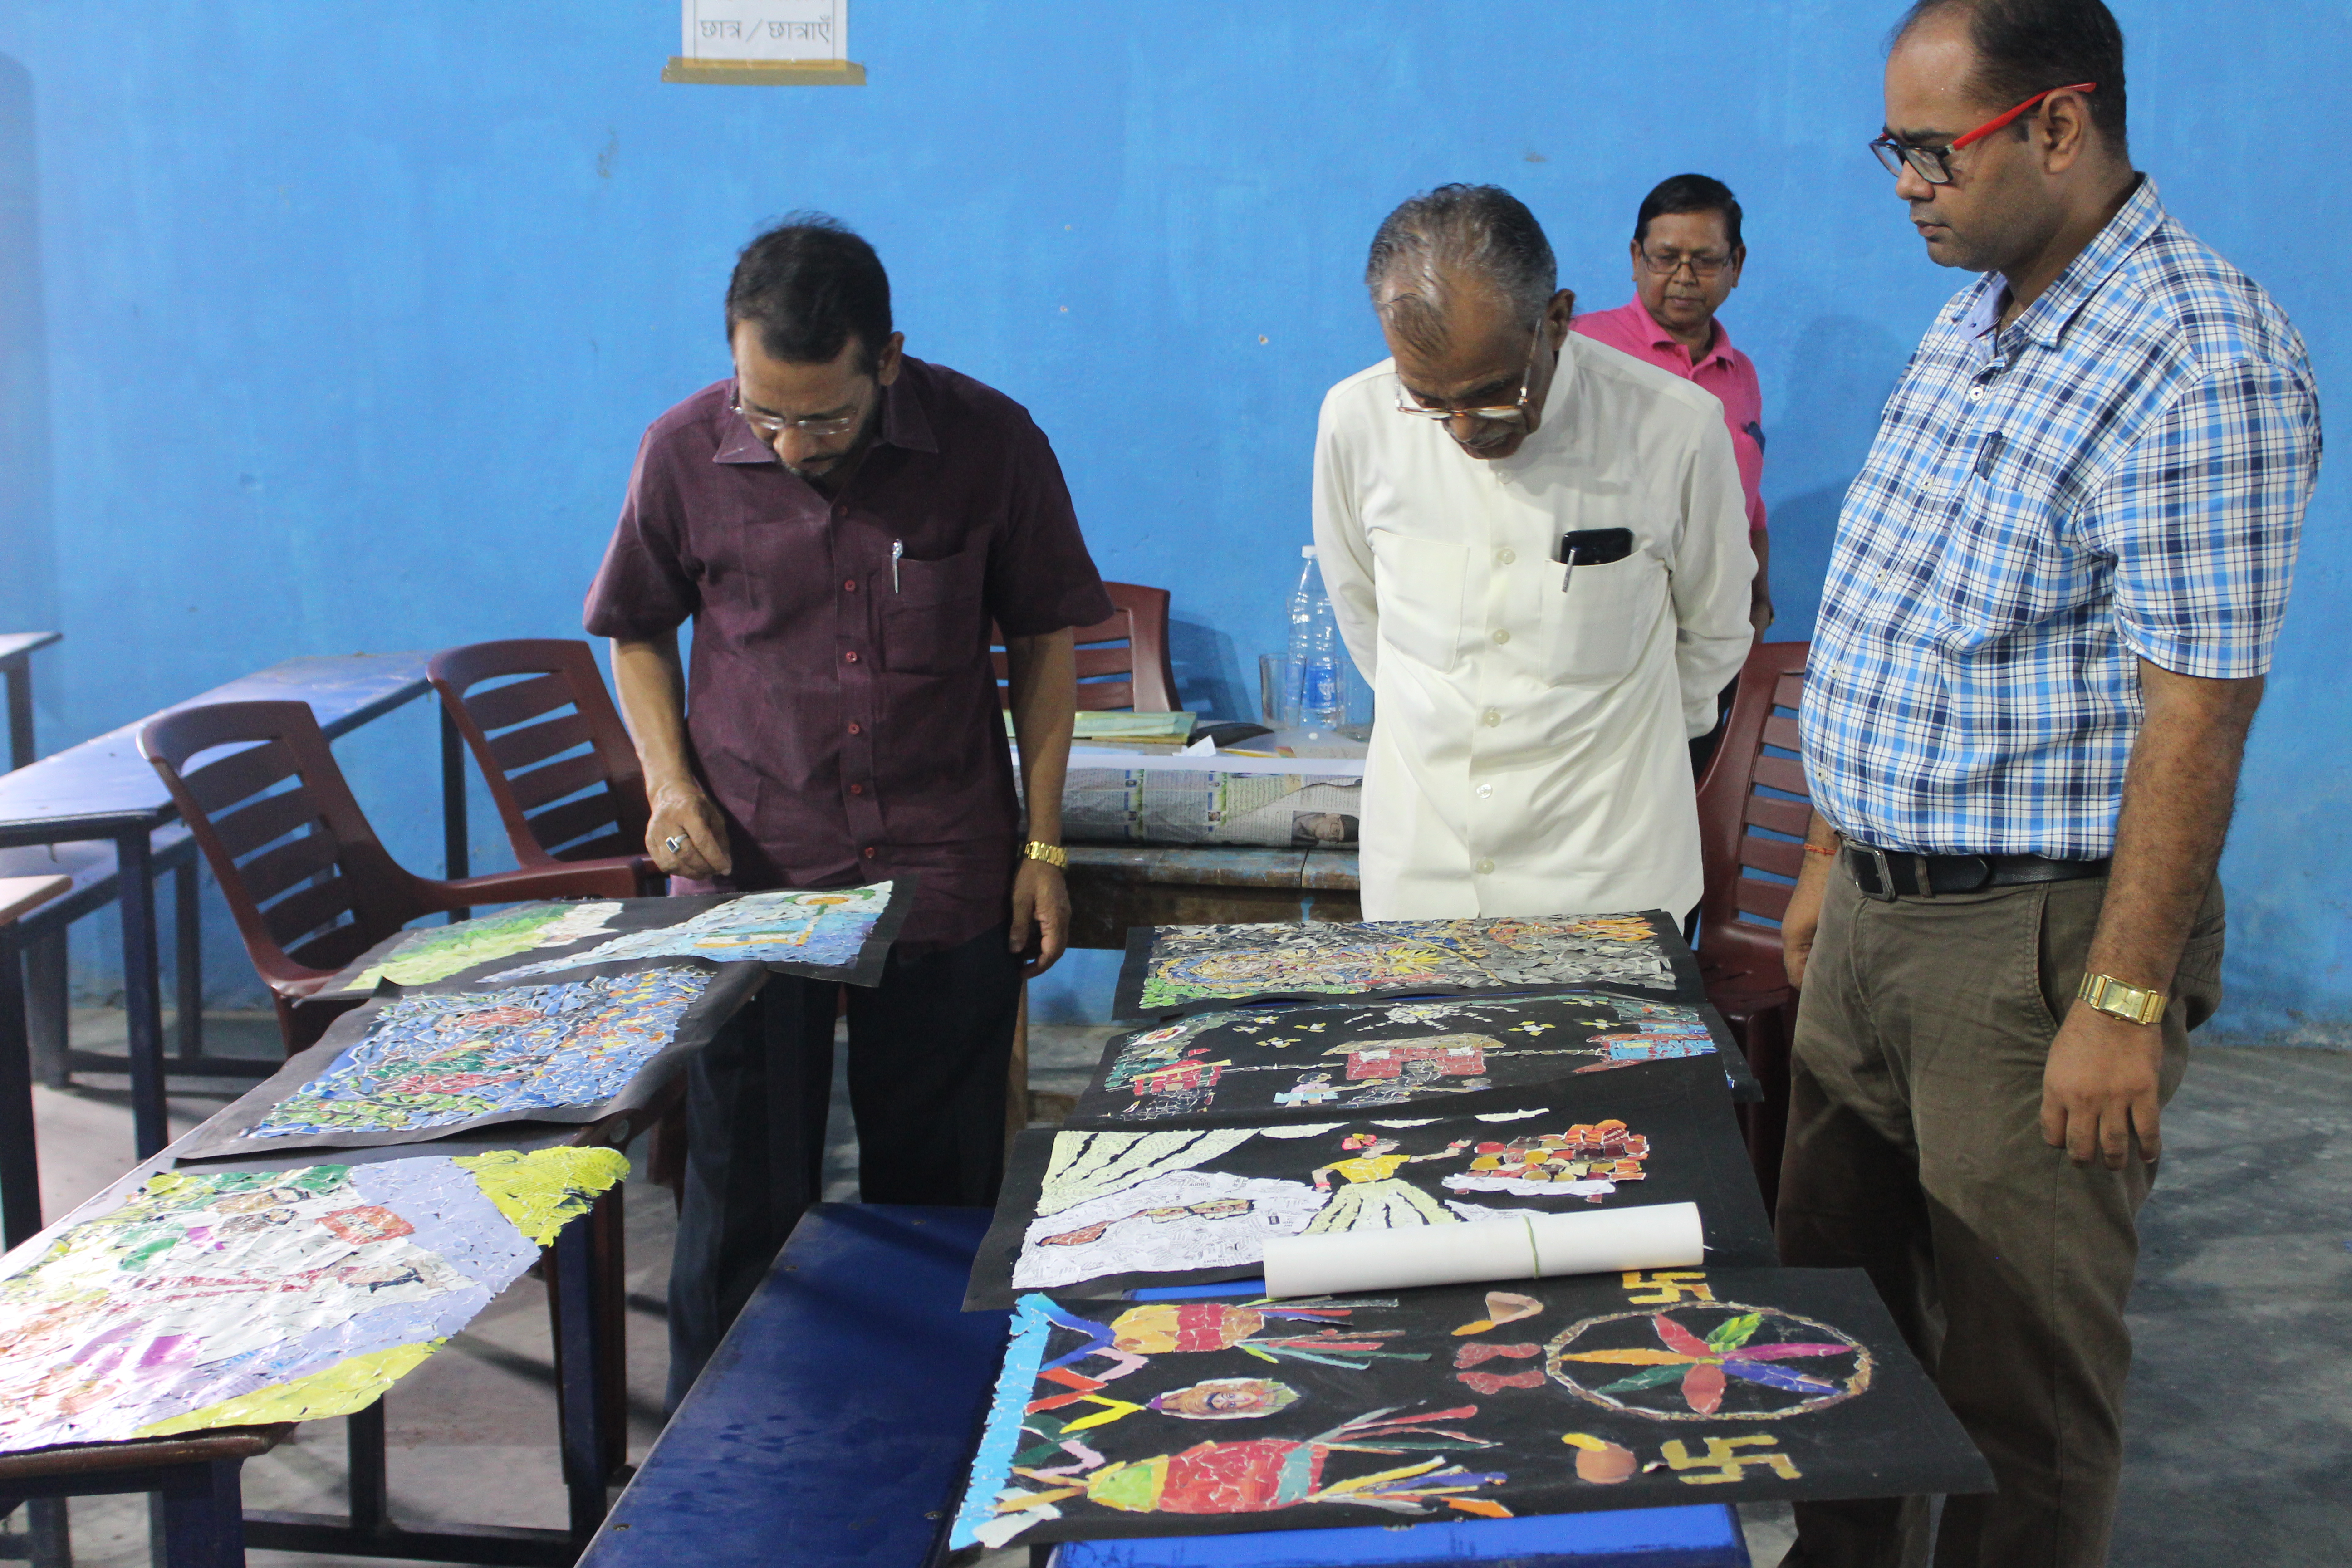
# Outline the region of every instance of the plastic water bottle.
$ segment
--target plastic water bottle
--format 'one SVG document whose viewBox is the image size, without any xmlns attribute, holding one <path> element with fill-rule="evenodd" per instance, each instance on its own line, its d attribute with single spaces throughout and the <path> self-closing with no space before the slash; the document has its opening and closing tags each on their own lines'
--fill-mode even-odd
<svg viewBox="0 0 2352 1568">
<path fill-rule="evenodd" d="M 1329 731 L 1336 731 L 1345 721 L 1345 700 L 1340 661 L 1346 656 L 1334 613 L 1318 571 L 1315 546 L 1302 546 L 1303 570 L 1289 604 L 1288 657 L 1293 673 L 1297 727 Z"/>
</svg>

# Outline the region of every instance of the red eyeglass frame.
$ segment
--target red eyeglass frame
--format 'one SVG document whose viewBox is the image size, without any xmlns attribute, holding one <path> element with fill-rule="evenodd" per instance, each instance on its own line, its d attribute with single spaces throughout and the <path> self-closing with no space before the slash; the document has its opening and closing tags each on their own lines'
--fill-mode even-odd
<svg viewBox="0 0 2352 1568">
<path fill-rule="evenodd" d="M 2095 81 L 2054 87 L 2035 94 L 1996 118 L 1957 138 L 1949 143 L 1949 148 L 1955 150 L 1965 147 L 2006 126 L 2043 101 L 2050 96 L 2064 91 L 2091 92 L 2096 89 L 2097 85 Z"/>
<path fill-rule="evenodd" d="M 2095 92 L 2098 84 L 2087 82 L 2055 87 L 2038 92 L 2000 115 L 1963 134 L 1942 148 L 1922 148 L 1902 142 L 1891 133 L 1883 134 L 1868 144 L 1889 172 L 1900 175 L 1902 164 L 1907 164 L 1930 184 L 1948 184 L 1952 178 L 1948 153 L 1974 143 L 2035 109 L 2051 96 L 2064 91 Z M 1918 161 L 1921 157 L 1931 160 L 1935 166 L 1932 173 Z"/>
</svg>

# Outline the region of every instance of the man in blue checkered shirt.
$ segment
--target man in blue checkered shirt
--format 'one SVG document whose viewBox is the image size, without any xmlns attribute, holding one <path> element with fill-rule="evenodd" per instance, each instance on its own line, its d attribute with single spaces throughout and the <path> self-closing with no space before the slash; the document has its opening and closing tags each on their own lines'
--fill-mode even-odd
<svg viewBox="0 0 2352 1568">
<path fill-rule="evenodd" d="M 1874 447 L 1846 497 L 1802 701 L 1803 752 L 1817 816 L 1783 926 L 1790 978 L 1802 986 L 1778 1227 L 1788 1263 L 1864 1265 L 1997 1475 L 1998 1493 L 1948 1500 L 1935 1563 L 2063 1568 L 2104 1563 L 2117 1479 L 2137 1219 L 2158 1150 L 2159 1113 L 2184 1071 L 2187 1035 L 2218 1003 L 2223 912 L 2216 876 L 2243 746 L 2282 616 L 2321 444 L 2316 395 L 2301 339 L 2267 294 L 2175 223 L 2126 153 L 2122 34 L 2100 0 L 1923 0 L 1903 21 L 1885 71 L 1885 133 L 1874 143 L 1934 261 L 1979 274 L 1934 321 L 1885 410 Z M 1924 1562 L 1927 1508 L 1909 1501 L 1800 1505 L 1795 1565 Z"/>
</svg>

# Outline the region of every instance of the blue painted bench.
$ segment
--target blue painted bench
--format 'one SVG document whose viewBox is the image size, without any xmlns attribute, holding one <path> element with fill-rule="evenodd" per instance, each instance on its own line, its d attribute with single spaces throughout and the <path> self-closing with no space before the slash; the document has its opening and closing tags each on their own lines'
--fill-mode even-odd
<svg viewBox="0 0 2352 1568">
<path fill-rule="evenodd" d="M 946 1521 L 966 1471 L 1008 1331 L 1007 1314 L 959 1311 L 970 1268 L 991 1215 L 982 1210 L 825 1204 L 811 1210 L 588 1547 L 580 1568 L 673 1568 L 676 1563 L 789 1561 L 797 1568 L 923 1568 L 941 1561 Z M 1508 1563 L 1517 1568 L 1749 1568 L 1733 1510 L 1720 1505 L 1512 1520 L 1076 1543 L 1057 1549 L 1055 1568 L 1300 1568 L 1353 1564 L 1431 1568 L 1442 1563 Z"/>
</svg>

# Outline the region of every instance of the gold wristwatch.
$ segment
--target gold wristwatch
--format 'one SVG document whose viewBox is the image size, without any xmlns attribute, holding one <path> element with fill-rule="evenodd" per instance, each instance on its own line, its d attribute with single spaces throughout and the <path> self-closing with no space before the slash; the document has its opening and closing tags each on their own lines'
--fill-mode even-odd
<svg viewBox="0 0 2352 1568">
<path fill-rule="evenodd" d="M 2137 987 L 2103 973 L 2085 973 L 2077 994 L 2095 1009 L 2144 1026 L 2160 1020 L 2168 1001 L 2164 992 Z"/>
<path fill-rule="evenodd" d="M 1066 870 L 1069 862 L 1066 849 L 1058 846 L 1033 840 L 1026 843 L 1023 850 L 1024 858 L 1046 863 Z"/>
</svg>

